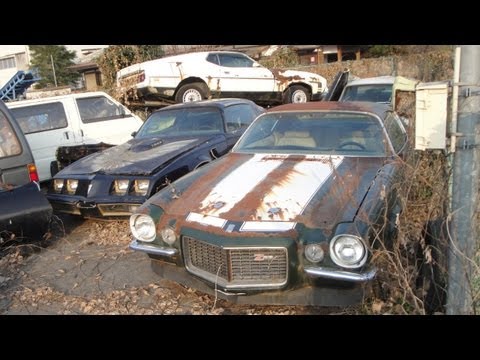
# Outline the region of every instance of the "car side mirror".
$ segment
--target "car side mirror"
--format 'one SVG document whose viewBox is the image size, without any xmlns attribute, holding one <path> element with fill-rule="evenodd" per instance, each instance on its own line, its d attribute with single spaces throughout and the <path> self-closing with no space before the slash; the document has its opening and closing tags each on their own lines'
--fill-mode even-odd
<svg viewBox="0 0 480 360">
<path fill-rule="evenodd" d="M 136 136 L 137 132 L 138 131 L 135 131 L 131 133 L 131 136 L 134 137 Z"/>
</svg>

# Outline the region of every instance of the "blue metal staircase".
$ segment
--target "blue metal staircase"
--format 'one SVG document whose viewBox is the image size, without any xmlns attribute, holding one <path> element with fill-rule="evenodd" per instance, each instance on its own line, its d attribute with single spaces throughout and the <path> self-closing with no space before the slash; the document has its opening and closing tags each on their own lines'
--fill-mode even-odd
<svg viewBox="0 0 480 360">
<path fill-rule="evenodd" d="M 36 78 L 32 72 L 28 71 L 18 71 L 0 90 L 0 100 L 6 101 L 13 100 L 17 100 L 18 97 L 23 95 L 27 88 L 35 82 L 39 80 L 39 78 Z"/>
</svg>

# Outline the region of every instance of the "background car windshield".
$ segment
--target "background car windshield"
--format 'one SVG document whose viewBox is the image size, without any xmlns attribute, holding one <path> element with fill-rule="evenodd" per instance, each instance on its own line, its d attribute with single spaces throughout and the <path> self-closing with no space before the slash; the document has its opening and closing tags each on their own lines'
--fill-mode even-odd
<svg viewBox="0 0 480 360">
<path fill-rule="evenodd" d="M 392 94 L 392 84 L 373 84 L 370 85 L 349 86 L 345 88 L 345 92 L 342 97 L 342 101 L 364 101 L 382 103 L 390 103 Z"/>
<path fill-rule="evenodd" d="M 358 156 L 370 156 L 374 157 L 385 156 L 386 152 L 385 147 L 386 143 L 382 126 L 376 117 L 362 113 L 348 112 L 290 112 L 286 113 L 273 113 L 264 115 L 258 118 L 250 127 L 234 148 L 234 152 L 255 153 L 323 154 L 333 155 L 331 154 Z"/>
<path fill-rule="evenodd" d="M 139 131 L 135 138 L 155 136 L 193 136 L 208 135 L 225 132 L 221 113 L 219 109 L 215 108 L 208 108 L 202 107 L 200 108 L 177 109 L 155 112 L 149 117 Z"/>
</svg>

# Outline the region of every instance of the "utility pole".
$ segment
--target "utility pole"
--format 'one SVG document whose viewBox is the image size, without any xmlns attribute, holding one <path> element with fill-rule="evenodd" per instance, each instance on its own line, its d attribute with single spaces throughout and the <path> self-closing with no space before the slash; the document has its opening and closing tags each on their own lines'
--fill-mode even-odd
<svg viewBox="0 0 480 360">
<path fill-rule="evenodd" d="M 453 177 L 451 219 L 448 261 L 449 259 L 447 302 L 447 314 L 473 314 L 471 284 L 472 286 L 472 267 L 479 234 L 477 214 L 476 213 L 479 200 L 480 134 L 480 46 L 460 45 L 460 56 L 456 56 L 455 68 L 459 78 L 454 80 L 454 86 L 458 85 L 458 89 L 454 89 L 454 95 L 458 94 L 458 111 L 454 108 L 452 125 L 456 127 L 452 136 L 454 156 L 453 163 Z M 457 99 L 453 99 L 454 105 Z"/>
<path fill-rule="evenodd" d="M 51 53 L 51 62 L 53 73 L 54 80 L 55 86 L 56 88 L 57 86 L 57 81 L 56 76 L 54 63 L 53 59 L 53 55 Z"/>
</svg>

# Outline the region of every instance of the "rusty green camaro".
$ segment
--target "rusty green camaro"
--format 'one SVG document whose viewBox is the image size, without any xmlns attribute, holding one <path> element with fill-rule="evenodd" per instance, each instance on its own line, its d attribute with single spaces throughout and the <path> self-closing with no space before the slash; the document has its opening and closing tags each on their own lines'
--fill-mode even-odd
<svg viewBox="0 0 480 360">
<path fill-rule="evenodd" d="M 370 103 L 311 102 L 278 106 L 259 116 L 247 130 L 229 154 L 172 183 L 144 203 L 129 219 L 133 238 L 129 248 L 147 253 L 152 260 L 152 268 L 163 277 L 237 303 L 264 304 L 345 305 L 361 302 L 366 284 L 375 277 L 376 270 L 371 263 L 371 251 L 375 244 L 390 238 L 395 231 L 395 221 L 401 209 L 395 186 L 402 178 L 402 157 L 407 148 L 407 135 L 400 119 L 387 105 Z"/>
</svg>

